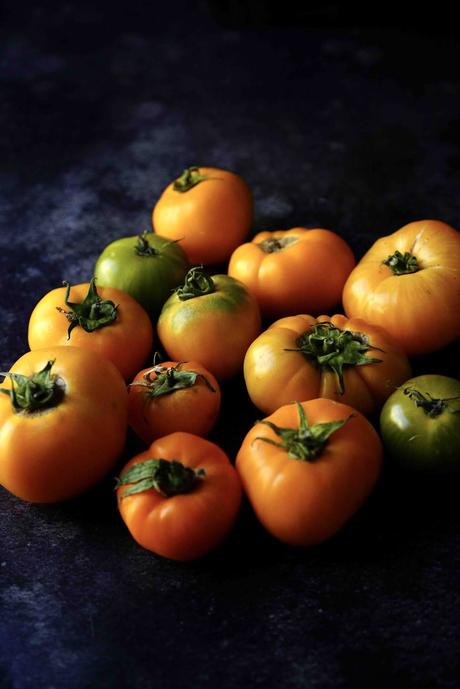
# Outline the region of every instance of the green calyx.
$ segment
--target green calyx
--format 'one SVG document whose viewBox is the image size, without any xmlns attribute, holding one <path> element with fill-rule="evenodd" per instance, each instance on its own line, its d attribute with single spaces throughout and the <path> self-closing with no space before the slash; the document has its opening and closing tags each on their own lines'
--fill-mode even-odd
<svg viewBox="0 0 460 689">
<path fill-rule="evenodd" d="M 148 239 L 148 234 L 146 230 L 137 236 L 137 243 L 134 249 L 135 253 L 139 256 L 157 256 L 160 252 L 154 247 L 149 244 Z"/>
<path fill-rule="evenodd" d="M 185 277 L 184 284 L 176 289 L 176 293 L 179 299 L 182 301 L 212 293 L 216 291 L 215 283 L 210 276 L 203 272 L 202 266 L 190 268 Z"/>
<path fill-rule="evenodd" d="M 84 300 L 79 303 L 75 303 L 69 302 L 70 284 L 65 281 L 66 291 L 64 302 L 71 311 L 66 311 L 60 307 L 56 307 L 59 312 L 63 313 L 69 322 L 68 335 L 68 339 L 70 339 L 71 333 L 76 326 L 80 326 L 87 332 L 92 332 L 97 329 L 104 327 L 112 323 L 116 320 L 118 307 L 110 300 L 104 300 L 98 295 L 95 283 L 95 278 L 93 277 L 90 283 L 88 292 Z"/>
<path fill-rule="evenodd" d="M 144 374 L 142 381 L 136 381 L 129 386 L 140 386 L 144 388 L 146 397 L 153 398 L 172 393 L 177 390 L 191 387 L 196 384 L 197 380 L 201 379 L 210 390 L 215 393 L 215 389 L 204 375 L 194 371 L 186 370 L 180 370 L 184 362 L 180 362 L 173 366 L 167 367 L 160 365 L 156 365 Z"/>
<path fill-rule="evenodd" d="M 174 181 L 173 186 L 174 191 L 182 193 L 186 192 L 201 182 L 211 178 L 207 175 L 202 175 L 198 166 L 192 166 L 185 169 L 179 177 Z"/>
<path fill-rule="evenodd" d="M 321 423 L 310 425 L 307 420 L 304 409 L 298 401 L 296 404 L 299 415 L 299 426 L 296 428 L 282 428 L 271 422 L 266 420 L 259 421 L 270 427 L 281 440 L 278 442 L 270 438 L 259 436 L 254 440 L 260 440 L 286 450 L 289 456 L 296 460 L 312 462 L 319 457 L 331 435 L 345 424 L 351 416 L 338 421 Z"/>
<path fill-rule="evenodd" d="M 449 403 L 460 399 L 460 397 L 444 398 L 434 398 L 428 393 L 423 393 L 411 386 L 404 388 L 403 393 L 413 401 L 417 407 L 422 408 L 426 415 L 434 419 L 445 411 L 448 411 L 452 413 L 460 413 L 460 408 L 453 409 Z"/>
<path fill-rule="evenodd" d="M 57 406 L 63 398 L 64 392 L 64 385 L 62 380 L 57 376 L 50 372 L 55 360 L 49 360 L 44 368 L 30 376 L 6 372 L 0 373 L 0 375 L 11 378 L 12 386 L 10 390 L 2 389 L 0 391 L 9 396 L 13 407 L 16 412 L 24 412 L 29 414 Z"/>
<path fill-rule="evenodd" d="M 411 274 L 420 270 L 417 259 L 414 255 L 409 252 L 401 253 L 398 249 L 394 253 L 386 258 L 382 263 L 389 267 L 395 275 Z"/>
<path fill-rule="evenodd" d="M 285 237 L 276 238 L 270 237 L 257 244 L 265 253 L 272 253 L 279 252 L 298 241 L 298 237 L 294 236 L 289 236 Z"/>
<path fill-rule="evenodd" d="M 344 330 L 336 327 L 330 322 L 323 322 L 314 325 L 296 340 L 297 349 L 285 351 L 297 351 L 315 362 L 324 369 L 332 370 L 336 376 L 340 395 L 345 393 L 343 373 L 344 366 L 358 366 L 379 363 L 381 359 L 365 356 L 369 349 L 377 349 L 370 344 L 367 336 L 363 333 Z"/>
<path fill-rule="evenodd" d="M 115 488 L 131 484 L 121 495 L 122 498 L 148 490 L 152 488 L 165 497 L 191 492 L 195 487 L 198 481 L 204 478 L 206 474 L 204 469 L 192 469 L 175 460 L 159 459 L 148 459 L 133 465 L 124 472 L 117 480 Z"/>
</svg>

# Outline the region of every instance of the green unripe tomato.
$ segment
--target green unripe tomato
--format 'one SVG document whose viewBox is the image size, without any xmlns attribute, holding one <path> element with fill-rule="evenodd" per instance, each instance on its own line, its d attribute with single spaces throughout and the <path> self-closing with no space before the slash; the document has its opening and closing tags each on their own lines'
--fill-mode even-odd
<svg viewBox="0 0 460 689">
<path fill-rule="evenodd" d="M 139 235 L 121 238 L 108 245 L 96 261 L 94 272 L 98 286 L 122 289 L 136 299 L 145 309 L 153 320 L 156 320 L 163 305 L 177 286 L 182 283 L 188 268 L 188 263 L 184 252 L 178 243 L 150 232 L 145 232 Z"/>
<path fill-rule="evenodd" d="M 446 376 L 438 375 L 422 375 L 410 379 L 393 393 L 387 400 L 382 409 L 380 419 L 380 430 L 387 458 L 404 470 L 424 473 L 452 473 L 460 471 L 460 381 Z"/>
</svg>

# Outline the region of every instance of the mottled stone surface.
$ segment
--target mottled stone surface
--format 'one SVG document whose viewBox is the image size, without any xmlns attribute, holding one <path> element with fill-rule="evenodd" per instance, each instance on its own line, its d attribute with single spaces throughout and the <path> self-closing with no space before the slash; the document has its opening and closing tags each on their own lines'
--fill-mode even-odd
<svg viewBox="0 0 460 689">
<path fill-rule="evenodd" d="M 374 239 L 418 218 L 439 218 L 459 227 L 460 89 L 457 42 L 447 27 L 364 28 L 347 23 L 341 28 L 323 21 L 312 27 L 305 15 L 301 26 L 290 20 L 257 22 L 264 3 L 243 24 L 232 14 L 209 4 L 179 1 L 166 8 L 135 2 L 118 7 L 80 3 L 5 4 L 0 33 L 0 368 L 5 371 L 27 348 L 27 319 L 38 298 L 65 279 L 75 283 L 90 279 L 95 258 L 110 240 L 150 227 L 150 212 L 163 187 L 188 164 L 224 166 L 243 174 L 255 193 L 255 230 L 303 225 L 328 227 L 341 233 L 360 257 Z M 266 687 L 322 689 L 457 688 L 460 675 L 459 593 L 460 521 L 457 480 L 426 482 L 400 478 L 387 471 L 370 501 L 339 535 L 322 546 L 301 552 L 275 543 L 259 526 L 246 505 L 229 540 L 202 561 L 184 565 L 163 560 L 137 547 L 118 517 L 110 477 L 83 497 L 58 506 L 30 506 L 0 491 L 0 689 L 154 689 Z M 225 384 L 222 415 L 212 436 L 233 458 L 242 438 L 258 414 L 247 399 L 241 378 Z M 415 371 L 459 374 L 454 347 L 440 354 L 414 360 Z"/>
</svg>

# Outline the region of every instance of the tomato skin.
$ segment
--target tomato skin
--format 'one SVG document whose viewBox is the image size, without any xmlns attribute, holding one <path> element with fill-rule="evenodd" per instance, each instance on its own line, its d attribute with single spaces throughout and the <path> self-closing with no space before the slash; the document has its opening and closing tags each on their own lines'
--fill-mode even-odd
<svg viewBox="0 0 460 689">
<path fill-rule="evenodd" d="M 346 423 L 330 437 L 320 455 L 314 461 L 301 461 L 289 456 L 286 450 L 256 439 L 262 437 L 280 441 L 272 429 L 261 423 L 254 425 L 246 435 L 237 456 L 236 465 L 245 492 L 260 522 L 277 539 L 294 546 L 308 546 L 317 544 L 333 536 L 358 509 L 371 492 L 379 476 L 383 454 L 381 442 L 375 430 L 365 417 L 349 406 L 327 399 L 316 399 L 301 403 L 310 424 L 334 421 L 350 417 Z M 282 406 L 266 419 L 281 427 L 298 428 L 298 412 L 295 404 Z"/>
<path fill-rule="evenodd" d="M 315 318 L 309 315 L 301 315 L 283 318 L 276 321 L 251 344 L 246 353 L 244 363 L 244 376 L 248 393 L 253 403 L 266 414 L 272 413 L 280 406 L 298 400 L 303 401 L 319 397 L 331 399 L 350 405 L 368 416 L 379 408 L 394 389 L 411 375 L 411 367 L 407 357 L 389 335 L 377 326 L 373 326 L 358 318 L 350 319 L 339 313 L 331 317 L 326 315 Z M 332 371 L 323 369 L 301 352 L 296 351 L 298 338 L 317 324 L 330 322 L 339 329 L 363 333 L 375 349 L 369 349 L 367 356 L 381 359 L 380 363 L 343 367 L 344 393 L 340 394 L 336 376 Z"/>
<path fill-rule="evenodd" d="M 122 498 L 126 485 L 117 489 L 118 506 L 121 516 L 133 537 L 139 545 L 161 556 L 180 561 L 186 561 L 201 557 L 217 546 L 230 531 L 238 515 L 241 501 L 241 484 L 237 473 L 224 452 L 216 445 L 205 439 L 188 433 L 178 432 L 159 438 L 145 451 L 132 458 L 122 470 L 121 475 L 132 465 L 153 458 L 176 460 L 193 469 L 205 469 L 206 475 L 191 492 L 166 498 L 153 488 Z"/>
<path fill-rule="evenodd" d="M 189 361 L 180 366 L 180 371 L 192 371 L 199 374 L 194 385 L 173 391 L 155 398 L 149 397 L 145 387 L 138 385 L 129 386 L 128 403 L 128 414 L 129 424 L 140 438 L 147 444 L 158 438 L 176 431 L 182 431 L 192 433 L 199 436 L 206 436 L 214 426 L 219 413 L 221 401 L 221 393 L 219 385 L 215 377 L 203 366 L 199 362 Z M 151 369 L 147 368 L 139 372 L 134 378 L 133 383 L 142 382 L 145 376 Z M 166 361 L 161 364 L 165 369 L 178 366 L 178 361 Z"/>
<path fill-rule="evenodd" d="M 68 334 L 69 322 L 64 314 L 57 309 L 69 310 L 64 301 L 66 288 L 62 287 L 48 292 L 35 306 L 30 317 L 28 329 L 28 342 L 31 350 L 57 346 L 71 346 L 91 349 L 110 360 L 118 368 L 125 380 L 129 380 L 145 363 L 152 349 L 153 343 L 153 327 L 145 310 L 129 295 L 121 290 L 105 287 L 96 288 L 102 299 L 112 300 L 118 307 L 116 320 L 111 324 L 88 333 L 80 325 L 73 329 L 69 339 Z M 70 288 L 70 302 L 81 302 L 85 297 L 89 288 L 89 283 L 81 283 Z"/>
<path fill-rule="evenodd" d="M 152 218 L 154 232 L 173 240 L 180 240 L 190 264 L 216 264 L 226 261 L 234 250 L 246 237 L 251 226 L 253 214 L 253 204 L 251 191 L 246 182 L 238 175 L 232 172 L 213 167 L 200 167 L 199 171 L 206 179 L 184 192 L 176 191 L 173 182 L 166 187 L 153 209 Z"/>
<path fill-rule="evenodd" d="M 343 287 L 348 276 L 355 265 L 355 261 L 351 247 L 337 234 L 325 229 L 309 229 L 297 227 L 286 231 L 260 232 L 251 241 L 237 247 L 231 257 L 227 273 L 243 282 L 255 294 L 263 315 L 272 318 L 303 313 L 323 313 L 340 303 Z M 275 245 L 285 245 L 281 248 L 268 251 L 263 248 Z M 325 268 L 330 267 L 325 278 Z"/>
<path fill-rule="evenodd" d="M 255 298 L 242 283 L 226 275 L 216 275 L 211 277 L 216 287 L 216 292 L 181 301 L 176 292 L 171 296 L 164 305 L 157 324 L 157 333 L 164 348 L 171 360 L 182 361 L 193 360 L 198 361 L 220 381 L 228 379 L 240 372 L 247 348 L 260 332 L 261 320 L 259 308 Z"/>
<path fill-rule="evenodd" d="M 154 321 L 157 318 L 163 304 L 176 286 L 180 284 L 186 273 L 188 265 L 185 255 L 179 244 L 151 232 L 142 235 L 149 246 L 158 253 L 142 255 L 135 252 L 139 241 L 137 236 L 125 237 L 114 241 L 107 246 L 96 261 L 94 272 L 98 285 L 120 289 L 128 293 L 141 304 Z"/>
<path fill-rule="evenodd" d="M 351 317 L 360 317 L 370 323 L 379 325 L 387 330 L 408 354 L 412 355 L 432 352 L 445 346 L 460 336 L 460 320 L 458 316 L 458 305 L 460 301 L 460 233 L 445 223 L 434 220 L 411 222 L 389 236 L 378 239 L 352 271 L 344 287 L 343 303 L 346 314 Z M 396 250 L 402 253 L 409 252 L 414 255 L 420 268 L 416 273 L 396 275 L 382 262 Z"/>
<path fill-rule="evenodd" d="M 111 362 L 91 350 L 69 346 L 43 349 L 25 353 L 12 367 L 11 372 L 28 376 L 44 367 L 49 360 L 56 360 L 51 370 L 65 382 L 65 396 L 60 404 L 45 411 L 32 413 L 15 412 L 7 395 L 0 394 L 0 484 L 21 499 L 38 503 L 45 503 L 62 501 L 80 494 L 102 479 L 112 468 L 123 450 L 127 426 L 127 396 L 126 387 L 120 373 Z M 10 379 L 6 377 L 0 388 L 11 389 Z"/>
<path fill-rule="evenodd" d="M 408 472 L 433 473 L 458 473 L 460 469 L 460 381 L 446 376 L 430 374 L 413 377 L 407 381 L 391 395 L 383 406 L 380 417 L 380 430 L 387 458 L 395 466 Z M 405 391 L 409 388 L 414 388 L 425 395 L 428 394 L 437 399 L 454 398 L 438 416 L 429 416 Z"/>
</svg>

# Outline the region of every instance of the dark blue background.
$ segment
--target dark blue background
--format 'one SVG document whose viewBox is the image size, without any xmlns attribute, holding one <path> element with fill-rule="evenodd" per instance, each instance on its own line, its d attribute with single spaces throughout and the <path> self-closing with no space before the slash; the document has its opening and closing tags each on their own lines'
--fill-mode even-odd
<svg viewBox="0 0 460 689">
<path fill-rule="evenodd" d="M 5 371 L 27 348 L 27 319 L 37 299 L 66 279 L 73 283 L 89 280 L 96 257 L 109 241 L 150 227 L 150 212 L 163 187 L 187 165 L 204 164 L 230 168 L 242 174 L 255 192 L 255 230 L 295 226 L 324 226 L 343 234 L 359 258 L 375 239 L 415 219 L 438 218 L 459 226 L 460 88 L 457 39 L 446 12 L 403 17 L 396 3 L 374 5 L 375 15 L 362 3 L 304 3 L 299 10 L 291 2 L 201 3 L 178 0 L 173 3 L 65 3 L 3 4 L 0 34 L 0 367 Z M 166 561 L 136 547 L 117 514 L 111 478 L 81 498 L 59 506 L 33 506 L 0 491 L 0 689 L 51 689 L 269 687 L 321 689 L 457 688 L 460 669 L 458 570 L 460 557 L 458 481 L 404 479 L 386 470 L 374 495 L 342 532 L 325 545 L 304 551 L 283 547 L 264 533 L 246 506 L 230 539 L 203 560 L 185 565 Z M 241 378 L 225 384 L 222 416 L 212 436 L 232 457 L 257 413 L 248 402 Z M 442 372 L 459 377 L 455 346 L 439 354 L 413 360 L 415 372 Z"/>
</svg>

